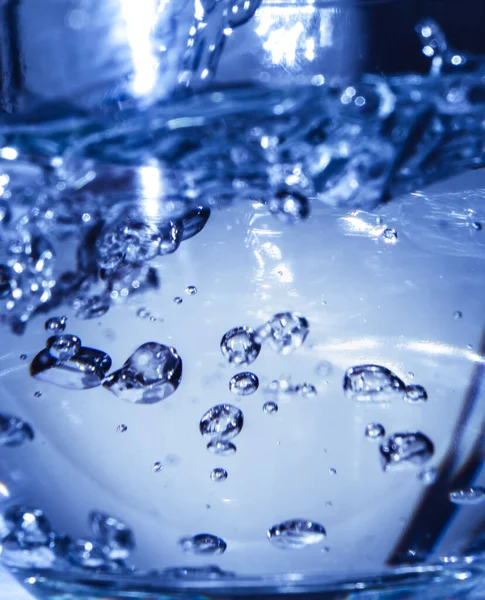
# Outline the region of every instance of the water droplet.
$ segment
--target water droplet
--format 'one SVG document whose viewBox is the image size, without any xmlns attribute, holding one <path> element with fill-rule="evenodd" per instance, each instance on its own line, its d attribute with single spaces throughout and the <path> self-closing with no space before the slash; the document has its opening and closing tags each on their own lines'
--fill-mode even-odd
<svg viewBox="0 0 485 600">
<path fill-rule="evenodd" d="M 457 320 L 461 319 L 463 315 L 461 311 L 456 311 L 453 313 L 453 317 L 456 321 Z"/>
<path fill-rule="evenodd" d="M 161 472 L 163 469 L 163 464 L 160 462 L 155 462 L 153 466 L 153 471 L 156 472 Z"/>
<path fill-rule="evenodd" d="M 420 432 L 396 433 L 389 438 L 386 443 L 380 446 L 380 452 L 383 459 L 383 464 L 384 470 L 396 470 L 413 466 L 419 466 L 430 460 L 434 453 L 434 446 L 430 439 Z"/>
<path fill-rule="evenodd" d="M 196 295 L 198 290 L 197 290 L 196 286 L 190 285 L 191 286 L 187 286 L 185 289 L 186 294 L 191 295 Z"/>
<path fill-rule="evenodd" d="M 279 548 L 284 549 L 300 549 L 312 545 L 320 543 L 325 539 L 326 535 L 324 527 L 318 523 L 302 519 L 286 521 L 272 527 L 268 530 L 267 534 L 270 541 Z"/>
<path fill-rule="evenodd" d="M 382 235 L 386 242 L 389 243 L 396 243 L 398 238 L 398 234 L 395 229 L 389 228 L 388 228 L 383 231 Z"/>
<path fill-rule="evenodd" d="M 432 485 L 436 480 L 438 474 L 435 468 L 427 468 L 423 470 L 418 474 L 418 479 L 424 484 L 422 485 L 428 486 Z"/>
<path fill-rule="evenodd" d="M 310 212 L 308 199 L 300 193 L 293 191 L 281 191 L 268 201 L 268 210 L 281 221 L 287 223 L 295 223 L 303 220 L 307 218 Z"/>
<path fill-rule="evenodd" d="M 68 559 L 73 565 L 87 569 L 100 569 L 108 566 L 109 562 L 103 551 L 102 545 L 92 541 L 79 539 L 80 540 L 73 541 L 69 546 L 68 555 Z"/>
<path fill-rule="evenodd" d="M 229 456 L 235 454 L 237 450 L 235 445 L 232 443 L 227 441 L 213 440 L 207 444 L 207 449 L 213 453 L 220 456 Z"/>
<path fill-rule="evenodd" d="M 347 371 L 344 379 L 343 388 L 348 398 L 362 402 L 388 402 L 398 397 L 402 397 L 405 387 L 403 382 L 390 370 L 382 366 L 369 364 L 351 367 Z"/>
<path fill-rule="evenodd" d="M 38 398 L 42 397 L 42 393 L 41 391 L 37 391 L 34 393 L 34 397 Z"/>
<path fill-rule="evenodd" d="M 273 414 L 277 412 L 278 412 L 278 404 L 274 402 L 270 401 L 269 401 L 263 404 L 263 411 L 268 414 Z"/>
<path fill-rule="evenodd" d="M 16 447 L 34 439 L 34 432 L 31 426 L 20 418 L 5 414 L 0 414 L 0 446 L 9 447 Z"/>
<path fill-rule="evenodd" d="M 329 472 L 332 475 L 336 475 L 337 473 L 337 472 L 335 468 L 331 468 L 330 467 Z"/>
<path fill-rule="evenodd" d="M 89 522 L 93 534 L 102 547 L 103 553 L 109 558 L 113 560 L 122 560 L 126 559 L 135 547 L 135 540 L 132 531 L 121 521 L 102 512 L 94 511 L 89 514 Z"/>
<path fill-rule="evenodd" d="M 206 412 L 202 417 L 199 426 L 201 434 L 213 440 L 227 441 L 237 436 L 240 432 L 243 426 L 243 414 L 241 410 L 229 404 L 221 404 L 213 407 Z"/>
<path fill-rule="evenodd" d="M 330 374 L 332 370 L 332 366 L 330 362 L 326 361 L 321 361 L 323 362 L 318 363 L 315 368 L 315 373 L 320 377 L 325 378 Z"/>
<path fill-rule="evenodd" d="M 470 487 L 450 492 L 449 497 L 450 501 L 455 504 L 472 505 L 481 503 L 485 501 L 485 489 L 481 487 Z"/>
<path fill-rule="evenodd" d="M 74 357 L 79 351 L 81 347 L 81 342 L 80 338 L 74 335 L 65 334 L 63 335 L 59 335 L 48 338 L 46 345 L 50 355 L 62 362 Z"/>
<path fill-rule="evenodd" d="M 5 512 L 3 516 L 10 529 L 21 543 L 36 544 L 44 544 L 49 542 L 49 537 L 52 532 L 50 524 L 43 512 L 39 509 L 34 509 L 24 506 L 16 505 L 11 507 Z"/>
<path fill-rule="evenodd" d="M 223 356 L 227 359 L 229 363 L 233 363 L 237 365 L 250 364 L 257 358 L 261 349 L 261 345 L 258 337 L 255 331 L 248 327 L 237 327 L 226 332 L 222 338 L 220 346 Z"/>
<path fill-rule="evenodd" d="M 227 544 L 222 539 L 210 534 L 198 534 L 192 537 L 183 538 L 180 540 L 180 544 L 184 552 L 195 554 L 223 554 L 227 548 Z"/>
<path fill-rule="evenodd" d="M 259 379 L 254 373 L 250 372 L 244 372 L 236 374 L 232 377 L 229 383 L 229 388 L 231 392 L 237 395 L 241 396 L 245 396 L 250 395 L 256 392 L 259 386 Z"/>
<path fill-rule="evenodd" d="M 108 376 L 103 382 L 103 386 L 120 398 L 133 403 L 148 404 L 159 402 L 176 391 L 180 383 L 182 375 L 182 361 L 174 348 L 153 342 L 143 344 L 127 359 L 122 367 Z"/>
<path fill-rule="evenodd" d="M 375 440 L 380 438 L 385 435 L 385 428 L 379 423 L 369 423 L 366 427 L 365 431 L 365 435 L 368 439 Z"/>
<path fill-rule="evenodd" d="M 49 350 L 45 349 L 35 356 L 30 366 L 30 375 L 39 380 L 69 389 L 86 389 L 96 387 L 100 385 L 111 365 L 111 359 L 108 354 L 99 350 L 86 347 L 81 347 L 77 353 L 70 360 L 59 361 L 52 356 Z"/>
<path fill-rule="evenodd" d="M 128 428 L 126 424 L 121 424 L 117 426 L 117 432 L 122 433 L 126 432 Z"/>
<path fill-rule="evenodd" d="M 405 399 L 407 402 L 414 403 L 427 401 L 428 397 L 427 393 L 424 387 L 419 385 L 408 385 L 405 390 Z"/>
<path fill-rule="evenodd" d="M 60 333 L 64 331 L 66 326 L 67 320 L 67 316 L 62 316 L 60 317 L 53 317 L 47 320 L 44 324 L 45 330 L 52 331 Z"/>
<path fill-rule="evenodd" d="M 309 324 L 306 318 L 294 312 L 286 312 L 276 314 L 262 328 L 264 337 L 275 350 L 281 354 L 286 355 L 301 347 L 307 337 L 309 330 Z"/>
<path fill-rule="evenodd" d="M 216 468 L 211 471 L 210 477 L 212 481 L 220 482 L 226 480 L 228 476 L 228 474 L 226 470 L 222 468 Z"/>
<path fill-rule="evenodd" d="M 173 302 L 176 304 L 180 304 L 184 301 L 183 300 L 181 297 L 177 296 L 178 297 L 174 297 Z"/>
</svg>

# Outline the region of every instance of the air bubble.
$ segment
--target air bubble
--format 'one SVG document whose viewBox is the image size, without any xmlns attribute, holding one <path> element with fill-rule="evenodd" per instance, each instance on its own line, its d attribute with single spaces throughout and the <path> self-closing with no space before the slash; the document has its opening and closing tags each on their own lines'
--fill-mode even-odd
<svg viewBox="0 0 485 600">
<path fill-rule="evenodd" d="M 180 383 L 182 375 L 182 361 L 175 349 L 155 342 L 148 342 L 143 344 L 127 359 L 122 367 L 108 376 L 103 382 L 103 386 L 121 399 L 138 404 L 152 404 L 162 400 L 176 391 Z"/>
<path fill-rule="evenodd" d="M 7 447 L 18 447 L 34 439 L 34 432 L 32 428 L 28 423 L 17 417 L 6 414 L 0 414 L 0 446 Z"/>
<path fill-rule="evenodd" d="M 192 537 L 183 538 L 180 540 L 180 544 L 183 551 L 188 553 L 202 555 L 219 555 L 224 553 L 228 545 L 219 537 L 209 534 L 198 534 Z"/>
<path fill-rule="evenodd" d="M 326 361 L 322 361 L 315 366 L 315 372 L 319 377 L 326 378 L 332 371 L 332 366 L 330 362 Z"/>
<path fill-rule="evenodd" d="M 259 379 L 254 373 L 250 372 L 244 372 L 236 374 L 232 377 L 229 383 L 229 388 L 231 392 L 237 395 L 241 396 L 245 396 L 250 395 L 256 392 L 259 386 Z"/>
<path fill-rule="evenodd" d="M 196 286 L 190 285 L 185 288 L 185 293 L 188 295 L 196 295 L 198 290 L 197 290 Z"/>
<path fill-rule="evenodd" d="M 211 480 L 217 482 L 221 482 L 226 480 L 228 476 L 228 474 L 226 470 L 222 468 L 216 468 L 214 469 L 213 469 L 210 475 Z"/>
<path fill-rule="evenodd" d="M 429 468 L 422 470 L 418 475 L 419 482 L 420 480 L 424 486 L 428 486 L 432 485 L 436 481 L 438 474 L 436 469 L 434 468 Z"/>
<path fill-rule="evenodd" d="M 384 239 L 387 243 L 396 243 L 398 239 L 398 234 L 395 229 L 388 228 L 383 231 L 382 235 Z"/>
<path fill-rule="evenodd" d="M 456 320 L 460 320 L 463 316 L 463 315 L 461 311 L 455 311 L 453 314 L 453 318 Z"/>
<path fill-rule="evenodd" d="M 344 378 L 343 388 L 348 398 L 361 402 L 369 402 L 382 403 L 391 401 L 396 398 L 402 397 L 405 389 L 404 383 L 391 371 L 385 367 L 377 365 L 362 365 L 352 367 L 348 369 Z"/>
<path fill-rule="evenodd" d="M 51 356 L 62 362 L 66 361 L 74 357 L 79 351 L 81 347 L 81 341 L 78 336 L 65 334 L 63 335 L 59 335 L 48 338 L 46 346 Z"/>
<path fill-rule="evenodd" d="M 306 318 L 294 312 L 286 312 L 275 314 L 261 329 L 261 335 L 275 350 L 281 354 L 286 355 L 300 348 L 304 342 L 309 332 L 309 324 Z"/>
<path fill-rule="evenodd" d="M 405 395 L 404 397 L 407 402 L 414 403 L 423 402 L 427 401 L 428 397 L 427 392 L 423 386 L 417 385 L 408 385 L 405 390 Z"/>
<path fill-rule="evenodd" d="M 173 302 L 176 304 L 180 304 L 184 301 L 183 300 L 181 297 L 177 296 L 178 297 L 174 297 Z"/>
<path fill-rule="evenodd" d="M 267 533 L 269 539 L 276 547 L 286 550 L 301 549 L 313 545 L 321 543 L 326 537 L 326 533 L 324 527 L 317 522 L 301 519 L 296 519 L 283 522 L 270 528 Z"/>
<path fill-rule="evenodd" d="M 49 319 L 45 322 L 44 326 L 46 331 L 52 331 L 60 333 L 64 331 L 66 327 L 67 319 L 65 315 L 60 317 L 53 317 Z"/>
<path fill-rule="evenodd" d="M 207 450 L 217 455 L 222 456 L 229 456 L 235 454 L 237 450 L 235 445 L 231 442 L 218 440 L 213 440 L 207 444 Z"/>
<path fill-rule="evenodd" d="M 413 431 L 415 432 L 397 433 L 389 438 L 386 443 L 380 446 L 380 451 L 383 461 L 384 470 L 396 470 L 405 468 L 414 467 L 422 465 L 431 459 L 434 453 L 434 446 L 430 439 L 421 432 Z"/>
<path fill-rule="evenodd" d="M 118 433 L 122 433 L 126 432 L 128 428 L 127 425 L 123 424 L 121 424 L 117 426 L 117 431 Z"/>
<path fill-rule="evenodd" d="M 101 546 L 104 554 L 111 560 L 123 560 L 127 558 L 133 550 L 135 546 L 134 536 L 131 530 L 122 521 L 102 512 L 94 511 L 89 514 L 89 521 L 92 533 Z"/>
<path fill-rule="evenodd" d="M 368 439 L 375 440 L 379 439 L 385 435 L 385 428 L 381 424 L 377 423 L 369 423 L 366 427 L 365 431 L 365 435 Z"/>
<path fill-rule="evenodd" d="M 226 404 L 221 404 L 213 407 L 206 412 L 202 417 L 199 426 L 201 434 L 206 437 L 212 440 L 227 441 L 237 436 L 242 429 L 244 420 L 242 411 L 232 405 Z"/>
<path fill-rule="evenodd" d="M 255 331 L 248 327 L 237 327 L 226 332 L 222 338 L 220 345 L 223 356 L 227 359 L 229 363 L 233 363 L 237 365 L 250 364 L 258 357 L 261 347 L 258 337 Z"/>
<path fill-rule="evenodd" d="M 485 489 L 481 487 L 468 487 L 450 492 L 449 497 L 451 502 L 455 504 L 466 505 L 471 505 L 483 503 L 485 500 Z"/>
<path fill-rule="evenodd" d="M 274 414 L 279 411 L 278 410 L 278 404 L 274 402 L 270 401 L 269 401 L 263 404 L 263 411 L 267 414 Z"/>
<path fill-rule="evenodd" d="M 156 472 L 161 472 L 163 469 L 164 468 L 162 463 L 160 462 L 155 462 L 153 465 L 153 471 Z"/>
</svg>

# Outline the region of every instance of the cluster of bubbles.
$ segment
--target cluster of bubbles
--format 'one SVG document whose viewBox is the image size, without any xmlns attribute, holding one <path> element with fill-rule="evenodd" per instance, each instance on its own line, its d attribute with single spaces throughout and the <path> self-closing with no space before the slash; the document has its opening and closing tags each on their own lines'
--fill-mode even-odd
<svg viewBox="0 0 485 600">
<path fill-rule="evenodd" d="M 422 402 L 427 400 L 428 396 L 424 387 L 416 384 L 406 385 L 398 376 L 389 369 L 380 365 L 366 364 L 350 367 L 344 375 L 343 388 L 346 395 L 351 400 L 364 403 L 389 403 L 403 398 L 410 403 Z M 380 447 L 380 451 L 383 467 L 385 471 L 400 469 L 412 466 L 420 466 L 429 461 L 434 453 L 434 445 L 428 437 L 419 431 L 398 432 L 390 436 Z M 386 432 L 384 426 L 379 423 L 372 422 L 366 426 L 365 435 L 369 440 L 378 440 L 384 437 Z M 421 471 L 420 478 L 429 482 L 430 477 L 426 475 L 427 471 Z"/>
<path fill-rule="evenodd" d="M 112 362 L 110 356 L 103 351 L 82 346 L 81 339 L 75 335 L 62 333 L 48 338 L 44 349 L 35 356 L 30 365 L 30 375 L 39 380 L 72 390 L 82 390 L 102 386 L 118 397 L 129 402 L 140 404 L 152 404 L 160 401 L 176 391 L 182 378 L 182 361 L 175 348 L 154 342 L 144 343 L 135 350 L 120 368 L 108 374 Z M 47 325 L 54 320 L 50 319 L 46 322 L 46 329 L 51 330 Z"/>
<path fill-rule="evenodd" d="M 71 570 L 76 569 L 110 572 L 121 572 L 128 569 L 125 562 L 135 548 L 135 539 L 131 530 L 120 520 L 102 512 L 94 511 L 87 518 L 93 536 L 92 539 L 72 539 L 66 535 L 54 531 L 48 519 L 41 510 L 19 505 L 10 506 L 1 516 L 0 560 L 7 566 L 26 569 L 30 568 Z"/>
</svg>

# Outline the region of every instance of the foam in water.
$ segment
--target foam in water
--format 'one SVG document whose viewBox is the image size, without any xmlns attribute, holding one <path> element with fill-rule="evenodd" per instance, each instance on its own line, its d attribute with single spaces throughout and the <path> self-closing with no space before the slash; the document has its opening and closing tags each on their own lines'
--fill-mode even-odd
<svg viewBox="0 0 485 600">
<path fill-rule="evenodd" d="M 326 535 L 324 527 L 317 522 L 300 519 L 290 520 L 275 525 L 268 530 L 267 535 L 271 543 L 277 547 L 284 550 L 296 550 L 320 543 L 325 539 Z"/>
<path fill-rule="evenodd" d="M 103 386 L 121 399 L 138 404 L 150 404 L 159 402 L 176 391 L 180 383 L 182 375 L 182 361 L 175 349 L 155 342 L 147 342 L 136 349 L 134 353 L 127 359 L 122 367 L 108 376 L 103 382 Z"/>
</svg>

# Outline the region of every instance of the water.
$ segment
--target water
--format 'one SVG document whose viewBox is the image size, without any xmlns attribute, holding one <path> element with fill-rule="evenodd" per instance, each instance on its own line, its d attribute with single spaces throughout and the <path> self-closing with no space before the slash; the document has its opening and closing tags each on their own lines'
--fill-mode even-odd
<svg viewBox="0 0 485 600">
<path fill-rule="evenodd" d="M 362 585 L 388 577 L 459 578 L 483 551 L 484 472 L 468 456 L 482 456 L 480 437 L 485 411 L 481 387 L 483 352 L 481 333 L 485 249 L 483 191 L 418 192 L 425 184 L 484 161 L 483 62 L 469 60 L 467 71 L 429 23 L 421 27 L 422 44 L 432 63 L 430 76 L 365 76 L 354 82 L 323 81 L 279 89 L 262 85 L 216 90 L 143 109 L 122 109 L 113 117 L 80 116 L 32 124 L 2 116 L 0 164 L 0 316 L 2 321 L 0 457 L 2 479 L 0 559 L 37 590 L 59 577 L 58 589 L 89 591 L 91 577 L 112 586 L 151 590 L 184 584 L 206 592 L 209 585 L 269 585 L 314 581 L 314 589 L 344 581 Z M 247 3 L 239 5 L 239 15 L 249 19 Z"/>
</svg>

